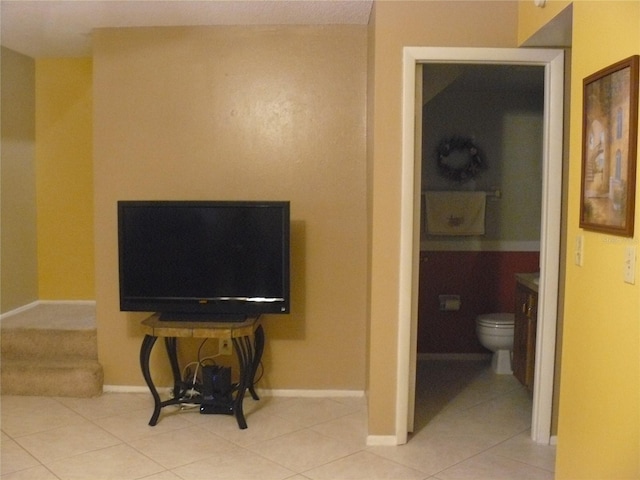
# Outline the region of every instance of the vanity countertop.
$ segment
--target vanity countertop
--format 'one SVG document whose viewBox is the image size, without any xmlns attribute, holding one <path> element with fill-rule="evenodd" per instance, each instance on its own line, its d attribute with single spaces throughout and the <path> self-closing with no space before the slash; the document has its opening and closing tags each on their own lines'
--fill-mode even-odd
<svg viewBox="0 0 640 480">
<path fill-rule="evenodd" d="M 539 277 L 539 271 L 534 273 L 519 273 L 515 274 L 517 282 L 538 293 Z"/>
</svg>

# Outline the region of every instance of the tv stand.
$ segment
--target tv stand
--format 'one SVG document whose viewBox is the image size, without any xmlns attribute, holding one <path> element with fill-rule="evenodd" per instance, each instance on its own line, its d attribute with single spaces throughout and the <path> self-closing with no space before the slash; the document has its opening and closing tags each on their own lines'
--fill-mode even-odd
<svg viewBox="0 0 640 480">
<path fill-rule="evenodd" d="M 243 410 L 243 400 L 247 389 L 254 400 L 260 400 L 254 388 L 255 374 L 259 366 L 264 348 L 264 333 L 259 317 L 249 317 L 241 322 L 186 321 L 182 320 L 169 321 L 161 319 L 159 314 L 155 314 L 141 322 L 145 335 L 140 350 L 140 363 L 143 376 L 154 400 L 154 410 L 149 422 L 150 427 L 156 425 L 163 407 L 171 405 L 188 404 L 205 404 L 201 397 L 190 395 L 181 377 L 181 372 L 177 356 L 177 338 L 208 338 L 231 339 L 239 363 L 239 382 L 228 404 L 213 410 L 205 408 L 210 413 L 221 413 L 234 415 L 240 429 L 246 429 L 247 425 Z M 164 337 L 165 345 L 174 381 L 173 398 L 162 401 L 150 375 L 149 361 L 152 349 L 158 337 Z"/>
<path fill-rule="evenodd" d="M 188 322 L 225 323 L 241 323 L 247 320 L 247 315 L 241 314 L 213 314 L 191 313 L 168 312 L 164 312 L 159 315 L 160 320 L 164 322 L 168 321 L 181 322 L 181 323 Z"/>
</svg>

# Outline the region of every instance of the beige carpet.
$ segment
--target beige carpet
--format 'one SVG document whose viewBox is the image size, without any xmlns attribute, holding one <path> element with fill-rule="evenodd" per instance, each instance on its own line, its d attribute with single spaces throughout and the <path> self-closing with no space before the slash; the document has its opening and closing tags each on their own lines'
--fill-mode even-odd
<svg viewBox="0 0 640 480">
<path fill-rule="evenodd" d="M 1 353 L 1 393 L 9 395 L 63 396 L 70 397 L 88 397 L 102 394 L 103 372 L 97 356 L 97 333 L 95 323 L 95 306 L 90 304 L 75 304 L 52 303 L 50 304 L 39 304 L 27 310 L 2 318 L 0 343 Z"/>
</svg>

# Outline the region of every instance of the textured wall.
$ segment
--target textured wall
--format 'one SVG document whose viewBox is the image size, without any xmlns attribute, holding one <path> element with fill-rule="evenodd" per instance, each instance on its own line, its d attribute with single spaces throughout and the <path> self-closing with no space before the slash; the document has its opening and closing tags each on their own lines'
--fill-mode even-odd
<svg viewBox="0 0 640 480">
<path fill-rule="evenodd" d="M 143 315 L 118 312 L 116 201 L 123 199 L 268 199 L 291 200 L 292 236 L 292 314 L 266 318 L 265 374 L 261 388 L 365 390 L 366 299 L 366 212 L 365 131 L 366 109 L 366 27 L 348 27 L 236 27 L 99 30 L 94 36 L 94 135 L 96 246 L 96 293 L 100 360 L 105 369 L 105 384 L 144 384 L 136 362 L 142 338 L 138 326 Z M 159 354 L 158 367 L 165 361 Z"/>
</svg>

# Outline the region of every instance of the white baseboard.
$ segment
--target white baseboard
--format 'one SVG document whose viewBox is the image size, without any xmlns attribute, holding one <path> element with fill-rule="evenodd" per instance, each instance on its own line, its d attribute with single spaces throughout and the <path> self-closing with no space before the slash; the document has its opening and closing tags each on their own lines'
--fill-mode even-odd
<svg viewBox="0 0 640 480">
<path fill-rule="evenodd" d="M 397 437 L 394 435 L 368 435 L 366 441 L 366 446 L 395 446 L 399 445 Z"/>
<path fill-rule="evenodd" d="M 36 304 L 45 305 L 95 305 L 97 301 L 93 300 L 39 300 Z"/>
<path fill-rule="evenodd" d="M 40 305 L 94 305 L 95 307 L 96 301 L 94 300 L 38 300 L 14 309 L 4 313 L 0 315 L 0 321 L 8 317 L 27 311 Z"/>
<path fill-rule="evenodd" d="M 358 390 L 304 390 L 282 389 L 256 389 L 256 392 L 261 396 L 286 397 L 317 398 L 330 397 L 357 398 L 364 397 L 365 395 L 364 391 Z"/>
<path fill-rule="evenodd" d="M 312 398 L 325 398 L 329 397 L 340 398 L 360 398 L 365 396 L 364 391 L 358 390 L 304 390 L 282 389 L 256 389 L 256 393 L 262 397 L 289 397 Z M 108 393 L 150 393 L 147 386 L 108 385 L 103 385 L 103 392 Z M 159 392 L 171 393 L 172 387 L 157 387 Z"/>
<path fill-rule="evenodd" d="M 149 388 L 145 386 L 131 386 L 109 385 L 103 385 L 103 392 L 106 393 L 150 393 Z M 171 393 L 171 388 L 169 387 L 158 387 L 159 393 Z"/>
<path fill-rule="evenodd" d="M 31 309 L 38 305 L 41 302 L 37 301 L 35 301 L 30 303 L 14 309 L 4 313 L 0 315 L 0 320 L 4 319 L 8 317 L 12 316 Z"/>
</svg>

